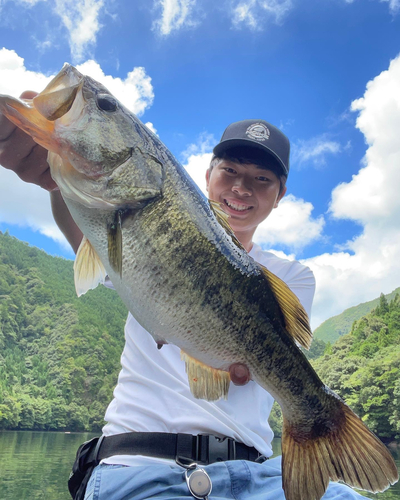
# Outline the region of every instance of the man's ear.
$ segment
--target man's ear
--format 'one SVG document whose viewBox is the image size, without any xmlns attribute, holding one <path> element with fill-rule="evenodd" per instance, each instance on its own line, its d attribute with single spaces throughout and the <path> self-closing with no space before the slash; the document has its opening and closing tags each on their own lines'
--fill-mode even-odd
<svg viewBox="0 0 400 500">
<path fill-rule="evenodd" d="M 206 189 L 208 192 L 209 184 L 210 174 L 210 170 L 209 167 L 206 171 Z"/>
<path fill-rule="evenodd" d="M 279 204 L 279 203 L 286 193 L 287 189 L 287 186 L 284 186 L 279 194 L 275 203 L 274 208 L 277 208 Z"/>
</svg>

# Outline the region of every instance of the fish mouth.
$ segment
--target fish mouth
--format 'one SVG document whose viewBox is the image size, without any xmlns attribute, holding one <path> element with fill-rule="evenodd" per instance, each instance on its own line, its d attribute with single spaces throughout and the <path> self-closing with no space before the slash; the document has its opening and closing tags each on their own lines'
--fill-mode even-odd
<svg viewBox="0 0 400 500">
<path fill-rule="evenodd" d="M 223 201 L 226 208 L 227 207 L 230 213 L 243 214 L 244 214 L 250 211 L 254 208 L 252 205 L 245 204 L 238 200 L 226 199 L 224 197 Z"/>
<path fill-rule="evenodd" d="M 0 111 L 14 124 L 32 137 L 35 141 L 46 149 L 53 151 L 57 151 L 57 146 L 53 139 L 55 120 L 66 114 L 70 109 L 81 86 L 83 81 L 83 75 L 72 66 L 65 64 L 61 71 L 54 77 L 43 91 L 32 99 L 19 99 L 8 96 L 4 96 L 0 104 Z"/>
</svg>

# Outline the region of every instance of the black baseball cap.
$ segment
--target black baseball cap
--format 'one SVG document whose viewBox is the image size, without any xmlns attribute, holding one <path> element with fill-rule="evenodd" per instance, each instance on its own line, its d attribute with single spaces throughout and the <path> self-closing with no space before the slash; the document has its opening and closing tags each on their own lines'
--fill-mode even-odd
<svg viewBox="0 0 400 500">
<path fill-rule="evenodd" d="M 256 149 L 258 153 L 264 157 L 268 166 L 268 160 L 272 158 L 277 161 L 278 165 L 282 171 L 281 173 L 287 177 L 289 172 L 290 143 L 288 138 L 275 126 L 263 120 L 255 119 L 249 119 L 231 123 L 225 130 L 220 141 L 215 147 L 213 151 L 214 155 L 220 157 L 225 153 L 229 154 L 229 150 L 248 148 Z"/>
</svg>

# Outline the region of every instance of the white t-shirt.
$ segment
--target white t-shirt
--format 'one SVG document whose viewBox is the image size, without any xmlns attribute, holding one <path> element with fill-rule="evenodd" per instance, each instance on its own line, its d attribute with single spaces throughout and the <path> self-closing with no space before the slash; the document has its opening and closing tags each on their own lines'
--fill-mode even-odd
<svg viewBox="0 0 400 500">
<path fill-rule="evenodd" d="M 159 432 L 197 434 L 211 434 L 230 437 L 247 445 L 255 447 L 258 451 L 268 457 L 272 454 L 271 444 L 273 433 L 268 423 L 268 419 L 274 400 L 270 394 L 253 381 L 243 386 L 230 385 L 228 399 L 212 402 L 194 398 L 189 389 L 185 365 L 180 356 L 180 349 L 173 345 L 164 345 L 159 351 L 152 336 L 129 314 L 125 328 L 125 345 L 121 360 L 122 367 L 114 393 L 114 397 L 106 412 L 105 419 L 107 423 L 102 430 L 105 436 L 126 432 Z M 298 262 L 282 259 L 270 252 L 264 251 L 255 243 L 249 255 L 284 281 L 297 296 L 309 315 L 315 288 L 315 280 L 311 270 Z M 149 457 L 120 455 L 108 458 L 103 462 L 111 464 L 135 465 L 164 460 Z"/>
</svg>

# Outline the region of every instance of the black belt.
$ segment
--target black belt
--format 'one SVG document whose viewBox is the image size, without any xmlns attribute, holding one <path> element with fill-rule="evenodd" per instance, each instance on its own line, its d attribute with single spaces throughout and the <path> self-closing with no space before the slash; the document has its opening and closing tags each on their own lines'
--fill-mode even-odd
<svg viewBox="0 0 400 500">
<path fill-rule="evenodd" d="M 86 442 L 79 447 L 68 483 L 68 487 L 73 499 L 82 500 L 91 474 L 95 466 L 102 460 L 115 455 L 141 455 L 175 460 L 179 464 L 186 467 L 193 463 L 205 465 L 220 461 L 233 460 L 247 460 L 261 463 L 267 459 L 254 448 L 249 447 L 230 438 L 225 437 L 221 438 L 211 435 L 200 435 L 140 432 L 129 432 L 105 437 L 95 438 Z"/>
<path fill-rule="evenodd" d="M 100 438 L 89 460 L 99 461 L 114 455 L 141 455 L 160 458 L 172 459 L 183 465 L 187 465 L 194 462 L 200 464 L 205 465 L 220 461 L 233 460 L 245 460 L 263 462 L 266 458 L 258 452 L 255 448 L 247 446 L 230 438 L 225 437 L 221 438 L 211 435 L 203 435 L 177 434 L 153 432 L 129 432 Z"/>
</svg>

